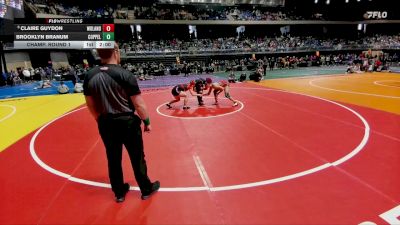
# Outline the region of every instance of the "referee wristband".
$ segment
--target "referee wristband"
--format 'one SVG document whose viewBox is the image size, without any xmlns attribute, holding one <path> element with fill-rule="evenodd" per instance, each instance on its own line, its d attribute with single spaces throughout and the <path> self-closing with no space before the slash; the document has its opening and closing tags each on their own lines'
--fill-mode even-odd
<svg viewBox="0 0 400 225">
<path fill-rule="evenodd" d="M 143 120 L 143 121 L 146 126 L 150 125 L 150 121 L 149 117 Z"/>
</svg>

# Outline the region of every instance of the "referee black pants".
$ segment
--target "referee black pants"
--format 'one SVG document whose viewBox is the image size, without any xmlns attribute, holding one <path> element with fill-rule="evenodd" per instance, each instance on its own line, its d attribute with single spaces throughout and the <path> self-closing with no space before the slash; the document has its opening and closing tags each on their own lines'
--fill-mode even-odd
<svg viewBox="0 0 400 225">
<path fill-rule="evenodd" d="M 131 115 L 123 114 L 119 114 L 103 115 L 98 118 L 98 126 L 99 132 L 105 146 L 108 162 L 108 167 L 109 177 L 113 192 L 116 196 L 120 196 L 124 194 L 124 183 L 122 165 L 122 150 L 123 144 L 126 148 L 134 171 L 135 178 L 142 192 L 151 189 L 152 184 L 147 174 L 147 167 L 145 159 L 145 155 L 143 149 L 143 144 L 141 126 L 141 121 L 139 117 L 131 113 Z"/>
<path fill-rule="evenodd" d="M 203 84 L 199 83 L 196 83 L 195 86 L 195 90 L 197 94 L 203 94 Z M 204 104 L 202 97 L 203 96 L 197 96 L 198 104 L 200 105 Z"/>
</svg>

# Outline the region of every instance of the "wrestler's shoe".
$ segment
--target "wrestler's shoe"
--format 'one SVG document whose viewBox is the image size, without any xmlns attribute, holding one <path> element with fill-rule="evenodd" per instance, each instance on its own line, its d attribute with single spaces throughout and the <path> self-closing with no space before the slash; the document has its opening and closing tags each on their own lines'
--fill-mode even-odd
<svg viewBox="0 0 400 225">
<path fill-rule="evenodd" d="M 190 107 L 188 106 L 183 106 L 184 111 L 185 110 L 190 109 Z"/>
<path fill-rule="evenodd" d="M 173 108 L 172 107 L 168 102 L 166 105 L 168 108 L 169 109 Z"/>
<path fill-rule="evenodd" d="M 152 195 L 158 191 L 160 187 L 160 182 L 158 181 L 156 181 L 152 183 L 152 185 L 151 189 L 147 191 L 143 191 L 141 197 L 142 200 L 144 200 L 148 199 Z"/>
<path fill-rule="evenodd" d="M 118 203 L 120 203 L 124 201 L 125 199 L 125 197 L 128 191 L 129 191 L 130 185 L 128 183 L 124 183 L 124 189 L 122 195 L 116 195 L 115 197 L 115 201 Z"/>
<path fill-rule="evenodd" d="M 238 102 L 235 102 L 233 105 L 234 107 L 237 106 L 238 106 Z"/>
</svg>

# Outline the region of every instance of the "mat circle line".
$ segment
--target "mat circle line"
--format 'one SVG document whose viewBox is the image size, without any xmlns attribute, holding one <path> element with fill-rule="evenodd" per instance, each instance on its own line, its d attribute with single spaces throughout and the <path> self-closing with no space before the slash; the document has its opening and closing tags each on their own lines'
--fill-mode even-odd
<svg viewBox="0 0 400 225">
<path fill-rule="evenodd" d="M 372 82 L 376 85 L 381 86 L 395 88 L 400 88 L 400 86 L 394 86 L 382 84 L 380 83 L 385 82 L 396 82 L 400 83 L 400 81 L 390 80 L 380 80 Z"/>
<path fill-rule="evenodd" d="M 339 159 L 331 163 L 326 163 L 311 169 L 277 178 L 256 182 L 234 185 L 215 187 L 208 187 L 204 186 L 196 187 L 172 187 L 160 188 L 160 191 L 171 192 L 207 191 L 222 191 L 243 189 L 272 184 L 289 180 L 312 174 L 330 167 L 337 166 L 349 160 L 362 150 L 368 141 L 370 134 L 370 127 L 366 119 L 353 109 L 336 102 L 313 96 L 297 93 L 281 90 L 262 88 L 253 88 L 235 87 L 238 89 L 260 90 L 267 91 L 276 91 L 298 95 L 306 96 L 328 102 L 343 108 L 349 111 L 358 117 L 362 122 L 364 126 L 364 135 L 361 141 L 351 152 Z M 111 184 L 92 181 L 74 177 L 72 175 L 61 172 L 47 165 L 37 156 L 35 148 L 35 142 L 39 134 L 49 125 L 62 118 L 85 108 L 87 107 L 82 107 L 65 114 L 50 121 L 35 132 L 30 141 L 29 147 L 31 156 L 38 165 L 49 172 L 74 182 L 98 187 L 111 188 Z M 139 190 L 139 188 L 131 186 L 130 190 Z"/>
<path fill-rule="evenodd" d="M 345 90 L 330 88 L 318 85 L 314 83 L 315 81 L 320 80 L 327 79 L 325 78 L 320 78 L 316 79 L 313 79 L 308 82 L 310 86 L 322 89 L 338 92 L 354 94 L 363 95 L 378 97 L 386 98 L 399 99 L 400 99 L 400 96 L 390 96 L 386 95 L 374 94 L 362 92 L 349 91 Z"/>
<path fill-rule="evenodd" d="M 11 105 L 6 105 L 0 104 L 0 107 L 7 107 L 12 109 L 12 112 L 5 116 L 6 117 L 0 118 L 0 122 L 2 122 L 11 117 L 16 113 L 16 107 Z"/>
</svg>

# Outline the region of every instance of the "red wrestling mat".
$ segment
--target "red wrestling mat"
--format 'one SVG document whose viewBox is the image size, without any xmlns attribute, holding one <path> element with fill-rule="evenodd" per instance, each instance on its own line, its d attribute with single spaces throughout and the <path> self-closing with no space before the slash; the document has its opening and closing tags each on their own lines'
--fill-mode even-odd
<svg viewBox="0 0 400 225">
<path fill-rule="evenodd" d="M 232 87 L 231 96 L 240 101 L 239 106 L 233 108 L 230 101 L 220 98 L 220 105 L 214 107 L 212 98 L 205 98 L 206 107 L 198 108 L 196 99 L 191 97 L 189 104 L 192 108 L 187 111 L 181 110 L 182 102 L 176 103 L 173 109 L 166 109 L 164 104 L 172 98 L 168 90 L 144 93 L 151 116 L 153 132 L 144 134 L 145 150 L 151 179 L 160 179 L 162 190 L 147 201 L 142 201 L 135 187 L 128 194 L 125 202 L 119 205 L 113 201 L 113 194 L 109 188 L 104 147 L 98 135 L 96 125 L 86 108 L 80 108 L 52 122 L 0 153 L 1 188 L 0 224 L 330 224 L 389 224 L 399 217 L 400 184 L 397 171 L 400 171 L 400 158 L 398 154 L 400 147 L 399 116 L 383 112 L 282 91 L 237 84 Z M 126 181 L 136 186 L 126 153 L 123 161 Z"/>
</svg>

